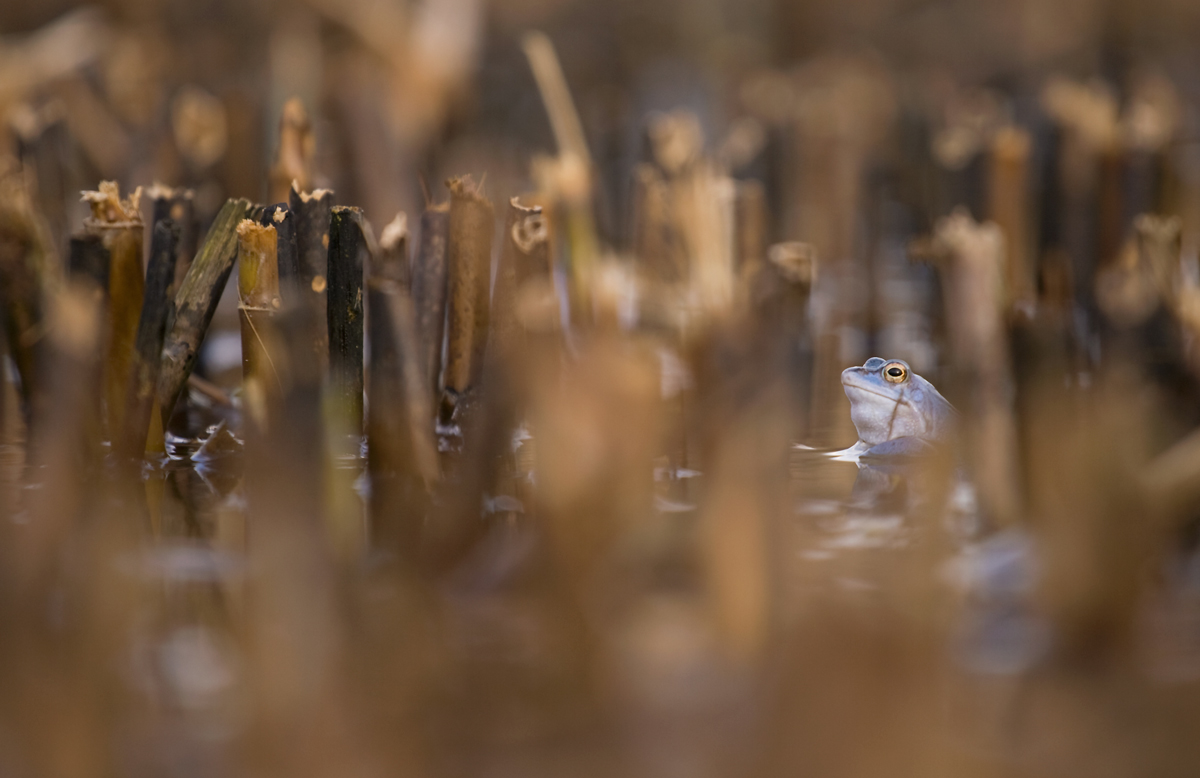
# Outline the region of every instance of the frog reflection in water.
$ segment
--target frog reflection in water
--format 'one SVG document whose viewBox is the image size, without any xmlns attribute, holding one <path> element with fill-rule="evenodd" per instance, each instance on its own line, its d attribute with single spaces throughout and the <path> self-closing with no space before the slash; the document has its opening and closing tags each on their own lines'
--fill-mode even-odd
<svg viewBox="0 0 1200 778">
<path fill-rule="evenodd" d="M 859 443 L 843 453 L 870 458 L 917 455 L 931 450 L 935 444 L 946 441 L 952 434 L 956 423 L 957 411 L 927 380 L 913 372 L 906 362 L 872 357 L 862 366 L 849 367 L 842 372 L 841 381 L 851 405 L 851 418 L 859 434 Z"/>
</svg>

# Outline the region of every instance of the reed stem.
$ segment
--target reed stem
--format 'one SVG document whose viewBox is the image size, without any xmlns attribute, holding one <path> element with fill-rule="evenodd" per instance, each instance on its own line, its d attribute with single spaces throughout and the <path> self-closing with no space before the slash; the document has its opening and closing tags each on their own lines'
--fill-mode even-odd
<svg viewBox="0 0 1200 778">
<path fill-rule="evenodd" d="M 147 449 L 162 450 L 162 427 L 157 427 L 157 440 L 149 440 L 155 395 L 162 363 L 161 355 L 170 300 L 169 291 L 174 278 L 181 227 L 172 219 L 167 218 L 156 221 L 152 235 L 150 259 L 145 281 L 144 299 L 138 325 L 124 420 L 125 425 L 116 450 L 127 459 L 139 459 Z"/>
<path fill-rule="evenodd" d="M 164 340 L 162 365 L 157 394 L 165 426 L 171 415 L 197 360 L 200 347 L 232 269 L 237 253 L 237 225 L 251 210 L 251 204 L 245 199 L 229 199 L 218 213 L 200 249 L 174 299 L 174 319 Z"/>
<path fill-rule="evenodd" d="M 447 355 L 443 376 L 443 415 L 447 416 L 466 393 L 478 384 L 482 373 L 489 323 L 489 298 L 491 255 L 494 226 L 494 211 L 491 203 L 475 186 L 468 176 L 446 182 L 451 194 L 448 249 L 449 271 L 448 294 L 449 302 Z"/>
<path fill-rule="evenodd" d="M 363 428 L 363 389 L 364 301 L 363 296 L 364 258 L 367 252 L 361 208 L 336 206 L 332 209 L 328 258 L 328 290 L 327 325 L 328 329 L 330 396 L 348 434 L 361 435 Z"/>
</svg>

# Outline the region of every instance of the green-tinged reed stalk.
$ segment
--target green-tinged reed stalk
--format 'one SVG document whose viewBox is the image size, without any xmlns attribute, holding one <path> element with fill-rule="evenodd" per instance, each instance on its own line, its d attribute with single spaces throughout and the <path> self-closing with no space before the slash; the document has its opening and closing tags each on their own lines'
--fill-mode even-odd
<svg viewBox="0 0 1200 778">
<path fill-rule="evenodd" d="M 232 269 L 237 253 L 237 226 L 251 211 L 251 204 L 245 199 L 231 199 L 226 202 L 215 218 L 201 247 L 174 299 L 174 317 L 163 344 L 163 362 L 158 385 L 157 396 L 165 427 L 196 363 L 200 347 Z"/>
</svg>

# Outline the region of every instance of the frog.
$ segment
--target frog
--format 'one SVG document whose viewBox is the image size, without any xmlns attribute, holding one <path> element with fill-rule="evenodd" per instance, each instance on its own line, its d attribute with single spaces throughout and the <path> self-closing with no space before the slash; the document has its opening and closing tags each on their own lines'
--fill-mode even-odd
<svg viewBox="0 0 1200 778">
<path fill-rule="evenodd" d="M 851 417 L 859 436 L 859 442 L 843 453 L 853 458 L 884 458 L 920 455 L 934 450 L 951 439 L 957 424 L 958 412 L 929 381 L 918 375 L 903 360 L 872 357 L 862 365 L 846 368 L 841 375 L 841 381 L 851 405 Z"/>
</svg>

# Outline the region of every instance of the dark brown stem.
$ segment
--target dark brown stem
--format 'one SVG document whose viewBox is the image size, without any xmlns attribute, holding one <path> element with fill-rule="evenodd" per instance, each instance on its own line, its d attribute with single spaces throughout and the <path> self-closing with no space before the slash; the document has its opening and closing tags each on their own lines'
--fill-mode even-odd
<svg viewBox="0 0 1200 778">
<path fill-rule="evenodd" d="M 416 319 L 416 331 L 424 374 L 429 384 L 432 395 L 436 398 L 440 383 L 442 352 L 445 330 L 447 283 L 447 249 L 449 229 L 449 203 L 444 203 L 427 208 L 421 218 L 420 243 L 413 263 L 412 282 L 412 296 Z"/>
<path fill-rule="evenodd" d="M 328 304 L 327 311 L 330 383 L 333 400 L 347 427 L 348 432 L 361 435 L 363 420 L 363 338 L 364 334 L 363 275 L 366 246 L 361 210 L 355 207 L 337 206 L 332 209 L 328 258 Z"/>
<path fill-rule="evenodd" d="M 279 203 L 267 207 L 264 211 L 261 222 L 265 226 L 270 226 L 274 228 L 277 238 L 276 252 L 280 292 L 286 304 L 299 303 L 302 291 L 295 216 L 286 203 Z"/>
<path fill-rule="evenodd" d="M 73 236 L 70 240 L 68 259 L 68 278 L 74 282 L 90 283 L 107 294 L 108 289 L 110 257 L 101 236 L 96 234 L 80 234 Z"/>
<path fill-rule="evenodd" d="M 492 306 L 493 312 L 492 343 L 503 352 L 515 347 L 521 338 L 517 311 L 522 291 L 528 281 L 535 278 L 548 279 L 551 273 L 547 225 L 541 207 L 523 207 L 515 196 L 510 201 L 505 226 Z"/>
<path fill-rule="evenodd" d="M 305 295 L 317 318 L 317 338 L 314 344 L 314 351 L 320 371 L 324 374 L 328 358 L 328 341 L 326 317 L 327 305 L 326 299 L 330 220 L 334 194 L 331 190 L 319 189 L 309 192 L 299 191 L 293 186 L 289 196 L 289 208 L 294 213 L 300 283 Z"/>
<path fill-rule="evenodd" d="M 179 233 L 173 274 L 169 291 L 171 296 L 179 289 L 196 253 L 198 233 L 195 215 L 193 191 L 189 189 L 168 187 L 156 184 L 150 187 L 146 193 L 151 200 L 151 228 L 160 221 L 168 218 L 175 222 Z"/>
<path fill-rule="evenodd" d="M 161 369 L 161 356 L 168 310 L 171 302 L 169 290 L 174 278 L 180 233 L 180 226 L 173 219 L 165 218 L 156 222 L 152 233 L 150 258 L 145 281 L 144 299 L 137 330 L 129 390 L 122 434 L 116 450 L 125 458 L 139 460 L 149 444 L 148 437 L 159 374 Z M 162 445 L 162 440 L 156 442 L 155 449 Z"/>
</svg>

